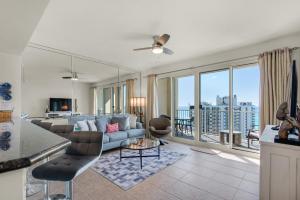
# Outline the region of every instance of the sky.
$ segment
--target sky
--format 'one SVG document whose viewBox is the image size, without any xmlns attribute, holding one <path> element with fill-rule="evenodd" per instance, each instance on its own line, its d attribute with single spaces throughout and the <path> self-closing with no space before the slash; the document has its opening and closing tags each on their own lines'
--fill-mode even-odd
<svg viewBox="0 0 300 200">
<path fill-rule="evenodd" d="M 258 65 L 254 65 L 248 67 L 238 68 L 234 68 L 233 73 L 233 94 L 237 94 L 237 102 L 251 102 L 258 107 L 259 103 L 259 69 Z M 216 105 L 216 96 L 229 96 L 229 70 L 224 70 L 222 71 L 218 71 L 212 72 L 202 73 L 200 77 L 201 83 L 201 102 L 207 102 Z M 179 78 L 178 79 L 178 103 L 180 107 L 185 106 L 194 105 L 194 76 L 188 76 Z"/>
</svg>

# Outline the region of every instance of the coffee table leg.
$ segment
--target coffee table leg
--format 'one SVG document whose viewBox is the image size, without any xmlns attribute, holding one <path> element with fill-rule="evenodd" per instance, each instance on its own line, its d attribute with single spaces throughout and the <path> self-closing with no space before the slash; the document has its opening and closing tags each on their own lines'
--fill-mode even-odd
<svg viewBox="0 0 300 200">
<path fill-rule="evenodd" d="M 158 147 L 158 160 L 160 160 L 160 144 Z"/>
<path fill-rule="evenodd" d="M 140 160 L 140 167 L 142 170 L 142 150 L 139 150 Z"/>
</svg>

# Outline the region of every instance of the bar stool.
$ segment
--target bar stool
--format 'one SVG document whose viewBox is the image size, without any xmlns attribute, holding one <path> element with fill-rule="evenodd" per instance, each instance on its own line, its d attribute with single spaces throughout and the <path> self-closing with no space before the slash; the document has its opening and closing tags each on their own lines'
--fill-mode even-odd
<svg viewBox="0 0 300 200">
<path fill-rule="evenodd" d="M 50 129 L 50 131 L 62 137 L 67 138 L 68 138 L 71 133 L 72 133 L 74 129 L 74 125 L 52 125 Z"/>
<path fill-rule="evenodd" d="M 45 200 L 54 199 L 59 200 L 57 199 L 73 200 L 73 179 L 89 168 L 92 164 L 98 160 L 102 152 L 103 140 L 103 133 L 95 132 L 83 131 L 81 132 L 74 132 L 70 134 L 69 138 L 72 142 L 70 146 L 66 149 L 66 153 L 50 161 L 35 168 L 32 172 L 34 178 L 46 181 L 44 198 Z M 65 194 L 59 194 L 49 195 L 49 186 L 48 181 L 60 181 L 65 182 Z"/>
</svg>

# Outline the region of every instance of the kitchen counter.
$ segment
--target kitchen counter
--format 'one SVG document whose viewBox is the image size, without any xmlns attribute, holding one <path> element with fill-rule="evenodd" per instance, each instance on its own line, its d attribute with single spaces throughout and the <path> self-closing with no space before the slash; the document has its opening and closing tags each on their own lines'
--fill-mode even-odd
<svg viewBox="0 0 300 200">
<path fill-rule="evenodd" d="M 72 143 L 68 140 L 27 121 L 19 119 L 14 119 L 10 122 L 0 123 L 0 199 L 19 200 L 26 200 L 26 178 L 28 167 L 62 150 Z"/>
<path fill-rule="evenodd" d="M 71 142 L 64 138 L 54 134 L 28 121 L 23 120 L 19 119 L 14 119 L 12 122 L 0 123 L 0 138 L 4 131 L 12 133 L 8 140 L 0 139 L 1 147 L 0 150 L 0 173 L 27 167 L 67 147 Z"/>
</svg>

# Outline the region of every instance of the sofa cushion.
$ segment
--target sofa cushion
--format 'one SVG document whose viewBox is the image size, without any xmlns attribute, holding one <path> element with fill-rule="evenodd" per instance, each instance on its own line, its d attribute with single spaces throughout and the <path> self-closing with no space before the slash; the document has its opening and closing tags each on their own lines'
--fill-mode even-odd
<svg viewBox="0 0 300 200">
<path fill-rule="evenodd" d="M 130 129 L 136 129 L 137 127 L 136 128 L 137 116 L 135 115 L 129 115 Z"/>
<path fill-rule="evenodd" d="M 87 123 L 87 121 L 83 120 L 85 121 L 77 121 L 77 123 L 76 123 L 80 129 L 80 131 L 89 131 L 89 127 Z"/>
<path fill-rule="evenodd" d="M 113 116 L 111 120 L 111 123 L 118 123 L 119 127 L 119 130 L 122 131 L 126 131 L 126 130 L 130 129 L 129 117 L 127 116 Z"/>
<path fill-rule="evenodd" d="M 136 137 L 140 137 L 145 135 L 145 130 L 143 129 L 132 129 L 125 131 L 128 133 L 128 137 L 131 138 Z"/>
<path fill-rule="evenodd" d="M 143 129 L 143 124 L 140 122 L 136 122 L 136 128 L 139 129 Z"/>
<path fill-rule="evenodd" d="M 109 136 L 106 134 L 104 134 L 103 137 L 103 143 L 109 143 Z"/>
<path fill-rule="evenodd" d="M 109 138 L 109 141 L 112 142 L 117 141 L 124 140 L 128 138 L 128 135 L 126 131 L 120 131 L 116 132 L 107 134 Z"/>
<path fill-rule="evenodd" d="M 87 123 L 89 127 L 89 130 L 92 131 L 97 131 L 97 128 L 95 124 L 95 120 L 88 120 Z"/>
<path fill-rule="evenodd" d="M 110 118 L 109 118 L 105 116 L 98 116 L 100 117 L 96 117 L 96 122 L 97 130 L 100 132 L 105 133 L 106 131 L 106 126 L 109 122 L 110 124 Z"/>
</svg>

